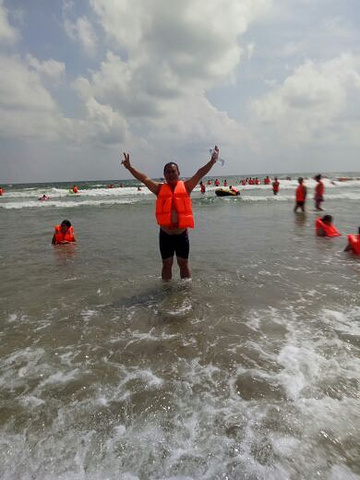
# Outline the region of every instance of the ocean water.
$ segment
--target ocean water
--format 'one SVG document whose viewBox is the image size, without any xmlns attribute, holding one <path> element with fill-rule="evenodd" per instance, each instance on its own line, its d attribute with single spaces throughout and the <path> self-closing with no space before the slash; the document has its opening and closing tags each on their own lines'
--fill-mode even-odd
<svg viewBox="0 0 360 480">
<path fill-rule="evenodd" d="M 180 281 L 175 267 L 173 281 L 164 284 L 160 278 L 161 261 L 158 246 L 158 230 L 154 218 L 154 198 L 145 187 L 138 191 L 136 182 L 123 182 L 123 188 L 106 188 L 107 182 L 82 182 L 79 195 L 69 194 L 69 184 L 27 185 L 5 186 L 6 194 L 0 198 L 0 265 L 1 271 L 0 304 L 1 338 L 0 403 L 1 407 L 0 478 L 7 480 L 206 479 L 301 479 L 360 480 L 360 258 L 344 252 L 347 233 L 356 233 L 359 225 L 360 174 L 328 174 L 324 207 L 344 236 L 332 239 L 315 237 L 314 231 L 313 180 L 307 180 L 309 191 L 306 215 L 293 213 L 296 180 L 281 180 L 279 196 L 274 197 L 269 186 L 240 186 L 241 198 L 217 198 L 211 186 L 202 196 L 198 189 L 192 193 L 196 227 L 190 234 L 192 281 Z M 78 244 L 52 247 L 53 226 L 67 217 L 73 223 Z M 43 193 L 51 197 L 47 202 L 37 200 Z M 349 176 L 353 179 L 340 183 L 339 176 Z M 238 176 L 227 181 L 237 186 Z"/>
</svg>

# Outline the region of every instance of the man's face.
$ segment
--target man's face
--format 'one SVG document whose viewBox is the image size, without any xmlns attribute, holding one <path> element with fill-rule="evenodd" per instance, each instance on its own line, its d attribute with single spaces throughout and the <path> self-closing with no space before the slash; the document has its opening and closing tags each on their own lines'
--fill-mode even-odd
<svg viewBox="0 0 360 480">
<path fill-rule="evenodd" d="M 164 172 L 164 176 L 167 183 L 174 183 L 178 181 L 180 172 L 175 164 L 171 164 L 167 166 Z"/>
</svg>

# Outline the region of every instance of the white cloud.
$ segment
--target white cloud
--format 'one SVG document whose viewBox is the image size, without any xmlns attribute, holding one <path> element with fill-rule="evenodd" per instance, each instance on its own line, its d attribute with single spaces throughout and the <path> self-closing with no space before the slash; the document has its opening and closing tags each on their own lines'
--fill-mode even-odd
<svg viewBox="0 0 360 480">
<path fill-rule="evenodd" d="M 74 20 L 72 20 L 73 13 L 75 9 L 75 2 L 71 0 L 64 0 L 62 5 L 64 28 L 66 33 L 74 42 L 78 42 L 86 55 L 93 56 L 96 52 L 98 40 L 95 31 L 91 22 L 87 16 L 83 15 Z"/>
<path fill-rule="evenodd" d="M 65 18 L 64 24 L 66 32 L 73 41 L 78 41 L 86 54 L 90 56 L 94 55 L 97 45 L 97 38 L 91 23 L 86 17 L 80 17 L 74 23 Z"/>
<path fill-rule="evenodd" d="M 107 145 L 122 141 L 125 137 L 127 129 L 127 122 L 109 106 L 99 104 L 95 99 L 89 97 L 84 102 L 84 109 L 82 118 L 66 118 L 58 104 L 43 84 L 43 77 L 58 78 L 64 72 L 64 65 L 52 60 L 41 62 L 36 57 L 28 56 L 25 62 L 18 56 L 0 56 L 0 68 L 2 72 L 0 79 L 0 136 L 10 138 L 35 138 L 42 141 L 64 141 L 75 144 L 84 140 L 88 143 Z"/>
<path fill-rule="evenodd" d="M 89 98 L 85 103 L 84 107 L 85 111 L 84 118 L 80 119 L 66 119 L 65 122 L 67 129 L 66 134 L 71 142 L 75 145 L 80 145 L 92 143 L 93 144 L 107 146 L 117 144 L 121 142 L 125 142 L 127 135 L 127 124 L 126 120 L 114 111 L 110 106 L 100 104 L 93 98 Z"/>
<path fill-rule="evenodd" d="M 254 52 L 255 47 L 254 43 L 251 43 L 246 46 L 247 58 L 249 60 L 251 60 L 252 57 Z"/>
<path fill-rule="evenodd" d="M 232 75 L 239 62 L 243 50 L 239 38 L 247 29 L 250 23 L 271 4 L 271 0 L 206 0 L 184 0 L 180 2 L 170 2 L 162 0 L 150 0 L 146 2 L 139 0 L 120 0 L 116 2 L 109 0 L 89 0 L 98 17 L 113 51 L 116 47 L 121 54 L 126 56 L 134 71 L 148 80 L 149 84 L 156 85 L 159 93 L 162 88 L 168 93 L 168 82 L 165 81 L 170 78 L 174 89 L 200 90 L 212 87 Z"/>
<path fill-rule="evenodd" d="M 28 69 L 18 56 L 0 56 L 0 63 L 2 74 L 0 78 L 0 103 L 3 107 L 10 108 L 15 108 L 27 110 L 52 111 L 55 107 L 55 103 L 48 92 L 41 84 L 38 73 Z"/>
<path fill-rule="evenodd" d="M 0 0 L 0 43 L 4 43 L 13 44 L 19 39 L 19 33 L 17 29 L 10 25 L 8 18 L 8 12 L 4 5 L 3 0 Z"/>
<path fill-rule="evenodd" d="M 40 32 L 38 28 L 43 12 L 34 11 L 29 15 L 26 1 L 18 14 L 9 0 L 0 0 L 0 42 L 18 55 L 0 57 L 0 135 L 16 144 L 25 136 L 36 152 L 40 144 L 44 150 L 62 144 L 60 151 L 74 147 L 74 156 L 83 166 L 98 168 L 97 145 L 106 153 L 109 162 L 118 143 L 145 157 L 154 171 L 158 172 L 159 151 L 169 159 L 175 154 L 181 161 L 184 172 L 192 168 L 190 158 L 206 156 L 213 143 L 219 143 L 228 169 L 235 172 L 238 167 L 231 159 L 241 159 L 248 172 L 269 168 L 280 158 L 290 158 L 296 149 L 300 159 L 304 151 L 313 152 L 313 159 L 326 158 L 340 145 L 356 160 L 359 146 L 359 110 L 360 66 L 354 53 L 359 40 L 355 14 L 351 17 L 342 2 L 298 0 L 184 0 L 177 2 L 166 0 L 89 0 L 85 2 L 62 0 L 63 28 L 79 49 L 74 53 L 63 32 L 59 35 L 57 10 L 49 4 L 47 28 Z M 24 26 L 22 34 L 10 24 Z M 15 16 L 23 11 L 23 21 Z"/>
<path fill-rule="evenodd" d="M 358 61 L 351 54 L 345 54 L 330 61 L 322 62 L 307 61 L 296 69 L 283 83 L 261 98 L 253 101 L 251 105 L 253 128 L 263 128 L 263 138 L 268 135 L 268 140 L 279 147 L 286 145 L 300 145 L 306 142 L 315 141 L 325 137 L 346 114 L 351 104 L 359 95 L 350 97 L 353 90 L 359 88 L 360 70 Z M 331 142 L 332 132 L 327 141 Z"/>
<path fill-rule="evenodd" d="M 65 72 L 65 65 L 63 62 L 59 62 L 53 59 L 47 60 L 42 62 L 33 56 L 29 54 L 26 58 L 27 63 L 30 69 L 38 73 L 48 79 L 54 80 L 56 81 L 61 79 Z"/>
<path fill-rule="evenodd" d="M 148 92 L 147 78 L 143 78 L 137 71 L 135 66 L 124 61 L 119 57 L 109 52 L 103 62 L 101 62 L 100 69 L 91 75 L 90 79 L 81 76 L 75 83 L 75 87 L 83 99 L 95 98 L 98 102 L 111 105 L 119 111 L 123 112 L 127 117 L 136 117 L 141 116 L 145 117 L 158 115 L 160 107 L 156 105 L 156 97 L 153 92 Z M 168 79 L 168 89 L 171 89 L 171 79 Z"/>
<path fill-rule="evenodd" d="M 20 138 L 33 137 L 39 137 L 49 139 L 57 138 L 57 131 L 59 112 L 58 106 L 49 93 L 42 84 L 38 72 L 29 69 L 26 64 L 22 62 L 18 56 L 0 56 L 0 68 L 2 72 L 0 79 L 0 135 L 8 137 L 16 137 Z"/>
<path fill-rule="evenodd" d="M 74 82 L 74 86 L 85 105 L 93 104 L 104 109 L 108 107 L 120 117 L 124 116 L 143 137 L 138 141 L 158 141 L 160 135 L 164 143 L 207 143 L 209 139 L 234 144 L 246 136 L 243 129 L 224 112 L 220 112 L 210 104 L 206 97 L 206 90 L 229 80 L 234 74 L 244 50 L 250 59 L 253 51 L 253 44 L 241 46 L 240 38 L 251 22 L 271 5 L 271 0 L 225 0 L 187 0 L 177 3 L 160 0 L 134 0 L 130 2 L 126 0 L 90 0 L 91 4 L 103 28 L 108 42 L 112 47 L 96 71 L 80 77 Z"/>
</svg>

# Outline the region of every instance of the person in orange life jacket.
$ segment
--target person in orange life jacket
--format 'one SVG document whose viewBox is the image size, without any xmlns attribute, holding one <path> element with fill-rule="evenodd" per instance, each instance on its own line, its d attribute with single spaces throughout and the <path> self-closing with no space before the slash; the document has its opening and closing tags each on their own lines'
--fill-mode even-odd
<svg viewBox="0 0 360 480">
<path fill-rule="evenodd" d="M 326 215 L 321 218 L 318 218 L 315 223 L 316 235 L 319 236 L 333 237 L 337 236 L 341 236 L 341 235 L 338 231 L 333 223 L 333 217 L 330 215 Z"/>
<path fill-rule="evenodd" d="M 240 192 L 234 187 L 230 185 L 229 188 L 229 190 L 233 192 L 237 195 L 240 195 Z"/>
<path fill-rule="evenodd" d="M 324 200 L 323 196 L 325 188 L 323 183 L 321 180 L 321 174 L 320 174 L 313 178 L 317 181 L 317 183 L 315 187 L 315 194 L 314 198 L 315 202 L 315 209 L 321 211 L 322 211 L 321 204 Z"/>
<path fill-rule="evenodd" d="M 138 180 L 145 184 L 149 189 L 153 193 L 157 196 L 156 207 L 156 214 L 157 222 L 160 226 L 159 239 L 161 258 L 162 256 L 162 280 L 170 280 L 172 277 L 172 270 L 174 253 L 176 253 L 177 261 L 180 271 L 181 278 L 190 278 L 191 275 L 188 263 L 189 251 L 189 241 L 187 228 L 193 228 L 194 226 L 190 195 L 192 191 L 203 177 L 207 174 L 218 159 L 219 151 L 216 146 L 209 161 L 202 167 L 189 179 L 185 181 L 180 181 L 180 173 L 178 165 L 173 162 L 167 163 L 164 167 L 164 176 L 166 183 L 159 183 L 151 179 L 147 175 L 136 170 L 130 163 L 130 157 L 128 153 L 124 153 L 123 166 Z"/>
<path fill-rule="evenodd" d="M 2 196 L 5 192 L 3 188 L 1 186 L 0 188 L 0 196 Z"/>
<path fill-rule="evenodd" d="M 357 235 L 347 235 L 348 240 L 348 244 L 345 249 L 344 251 L 349 252 L 351 252 L 355 254 L 360 254 L 360 227 L 359 227 Z"/>
<path fill-rule="evenodd" d="M 204 194 L 206 190 L 205 184 L 201 181 L 200 182 L 200 190 L 202 194 Z"/>
<path fill-rule="evenodd" d="M 72 189 L 73 193 L 76 193 L 74 194 L 78 193 L 78 189 L 77 185 L 74 185 Z"/>
<path fill-rule="evenodd" d="M 52 245 L 70 243 L 76 242 L 76 239 L 73 232 L 73 228 L 70 221 L 68 220 L 63 220 L 61 224 L 62 225 L 59 225 L 55 226 L 55 231 L 52 240 Z"/>
<path fill-rule="evenodd" d="M 306 198 L 307 192 L 307 188 L 304 184 L 304 181 L 302 177 L 298 177 L 298 182 L 299 184 L 296 190 L 296 199 L 295 197 L 296 203 L 295 202 L 294 212 L 296 213 L 299 207 L 304 213 L 305 211 L 305 207 L 304 209 Z"/>
<path fill-rule="evenodd" d="M 275 177 L 274 180 L 273 184 L 272 182 L 273 194 L 276 195 L 277 195 L 277 194 L 279 190 L 279 188 L 280 182 L 279 182 L 277 177 Z"/>
</svg>

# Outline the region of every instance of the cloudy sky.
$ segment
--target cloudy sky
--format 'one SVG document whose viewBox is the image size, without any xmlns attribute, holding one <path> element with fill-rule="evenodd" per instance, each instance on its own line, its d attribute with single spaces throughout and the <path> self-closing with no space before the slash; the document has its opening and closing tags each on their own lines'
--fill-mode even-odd
<svg viewBox="0 0 360 480">
<path fill-rule="evenodd" d="M 120 152 L 129 150 L 134 166 L 154 177 L 160 177 L 164 163 L 172 159 L 179 163 L 182 174 L 189 175 L 206 161 L 211 147 L 217 143 L 227 164 L 214 167 L 219 175 L 294 172 L 359 171 L 360 133 L 360 0 L 0 0 L 0 183 L 15 182 L 129 178 L 128 172 L 119 166 Z"/>
</svg>

